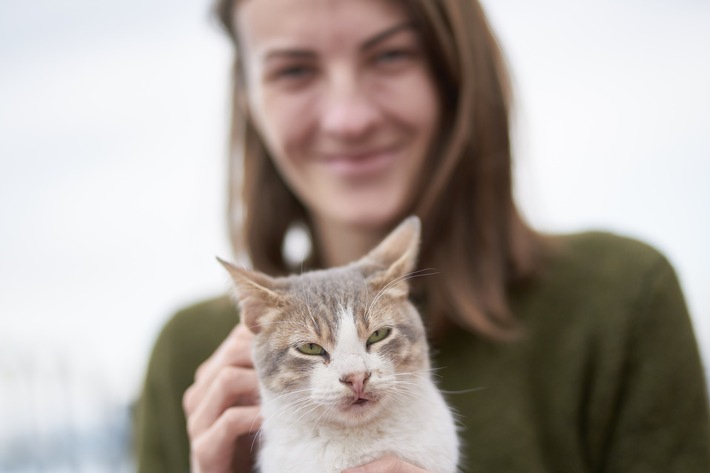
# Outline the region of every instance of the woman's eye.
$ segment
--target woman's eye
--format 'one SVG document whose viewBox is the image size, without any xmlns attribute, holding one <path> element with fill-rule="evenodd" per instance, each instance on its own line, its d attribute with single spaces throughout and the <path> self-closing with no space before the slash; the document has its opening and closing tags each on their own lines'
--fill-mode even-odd
<svg viewBox="0 0 710 473">
<path fill-rule="evenodd" d="M 296 65 L 294 66 L 290 66 L 279 69 L 275 74 L 275 78 L 280 79 L 301 79 L 306 77 L 313 72 L 313 68 L 306 66 Z"/>
<path fill-rule="evenodd" d="M 377 330 L 371 334 L 367 341 L 368 346 L 372 344 L 376 343 L 386 338 L 390 334 L 391 330 L 390 328 L 382 328 Z"/>
<path fill-rule="evenodd" d="M 300 352 L 307 355 L 322 355 L 326 354 L 325 350 L 320 345 L 313 343 L 306 343 L 298 346 L 297 349 Z"/>
<path fill-rule="evenodd" d="M 413 53 L 410 51 L 402 49 L 393 49 L 391 50 L 387 50 L 382 52 L 375 57 L 375 63 L 382 65 L 396 64 L 402 61 L 413 57 Z"/>
</svg>

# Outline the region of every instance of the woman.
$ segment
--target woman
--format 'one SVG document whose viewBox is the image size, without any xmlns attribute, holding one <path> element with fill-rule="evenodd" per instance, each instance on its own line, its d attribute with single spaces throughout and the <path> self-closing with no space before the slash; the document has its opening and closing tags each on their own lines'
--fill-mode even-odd
<svg viewBox="0 0 710 473">
<path fill-rule="evenodd" d="M 236 46 L 233 129 L 234 156 L 230 213 L 235 251 L 248 254 L 256 269 L 280 275 L 292 270 L 282 252 L 286 233 L 297 224 L 308 228 L 314 248 L 305 264 L 310 267 L 337 266 L 362 256 L 407 214 L 418 214 L 424 222 L 421 267 L 439 269 L 441 276 L 421 279 L 415 293 L 432 336 L 442 386 L 461 418 L 466 471 L 535 472 L 710 471 L 710 434 L 707 396 L 699 357 L 683 298 L 671 266 L 656 251 L 638 242 L 599 233 L 544 238 L 531 230 L 519 216 L 512 198 L 508 78 L 496 43 L 476 0 L 224 0 L 217 3 L 220 18 Z M 183 310 L 165 327 L 154 349 L 139 412 L 138 433 L 140 471 L 151 472 L 192 470 L 203 473 L 250 470 L 252 434 L 260 425 L 256 382 L 249 351 L 251 336 L 224 297 Z M 361 471 L 423 471 L 391 456 L 362 467 Z"/>
</svg>

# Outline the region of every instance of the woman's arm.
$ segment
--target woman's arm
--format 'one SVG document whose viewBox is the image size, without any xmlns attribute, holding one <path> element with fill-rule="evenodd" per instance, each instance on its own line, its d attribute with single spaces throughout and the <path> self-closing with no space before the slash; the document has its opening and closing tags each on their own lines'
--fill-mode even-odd
<svg viewBox="0 0 710 473">
<path fill-rule="evenodd" d="M 208 430 L 216 434 L 227 431 L 237 423 L 239 419 L 222 419 L 234 404 L 253 404 L 256 387 L 252 381 L 248 350 L 248 336 L 234 328 L 238 318 L 233 305 L 225 296 L 180 311 L 164 326 L 153 348 L 135 421 L 137 467 L 140 473 L 182 473 L 190 470 L 191 444 L 188 434 L 188 417 L 192 417 L 192 435 L 202 437 Z M 235 378 L 230 375 L 238 371 L 245 375 L 237 385 L 223 381 Z M 193 459 L 203 458 L 208 452 L 198 446 L 198 454 Z M 212 409 L 220 398 L 226 402 L 223 407 Z M 257 428 L 253 414 L 246 423 Z"/>
<path fill-rule="evenodd" d="M 195 381 L 187 390 L 183 398 L 183 405 L 187 418 L 188 435 L 190 440 L 191 473 L 216 473 L 251 472 L 254 461 L 255 442 L 249 434 L 255 433 L 261 427 L 260 407 L 258 403 L 258 383 L 251 356 L 251 343 L 253 335 L 244 324 L 239 324 L 230 334 L 210 358 L 200 365 L 195 375 Z"/>
<path fill-rule="evenodd" d="M 601 470 L 608 473 L 658 472 L 701 473 L 710 471 L 710 420 L 706 382 L 690 320 L 680 287 L 672 266 L 662 257 L 648 274 L 636 305 L 634 325 L 629 335 L 623 378 L 617 401 L 617 419 L 608 438 L 608 447 Z"/>
</svg>

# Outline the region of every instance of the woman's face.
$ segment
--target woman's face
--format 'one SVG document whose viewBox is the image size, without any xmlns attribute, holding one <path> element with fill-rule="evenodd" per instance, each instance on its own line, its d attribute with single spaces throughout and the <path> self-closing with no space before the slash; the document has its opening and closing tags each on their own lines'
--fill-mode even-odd
<svg viewBox="0 0 710 473">
<path fill-rule="evenodd" d="M 317 222 L 381 230 L 399 218 L 413 200 L 431 143 L 437 131 L 440 109 L 437 92 L 419 36 L 399 2 L 387 0 L 241 0 L 237 16 L 241 52 L 245 68 L 248 106 L 256 126 L 280 173 Z"/>
</svg>

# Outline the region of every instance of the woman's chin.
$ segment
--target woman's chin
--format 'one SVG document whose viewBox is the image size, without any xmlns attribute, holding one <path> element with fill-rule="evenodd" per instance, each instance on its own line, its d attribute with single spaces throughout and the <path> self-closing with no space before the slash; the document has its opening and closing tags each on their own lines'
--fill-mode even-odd
<svg viewBox="0 0 710 473">
<path fill-rule="evenodd" d="M 372 205 L 366 206 L 352 206 L 342 211 L 337 217 L 343 225 L 361 231 L 380 233 L 385 233 L 389 231 L 406 216 L 403 212 L 402 206 L 396 205 L 388 205 L 387 200 L 382 198 L 378 204 L 376 200 Z"/>
<path fill-rule="evenodd" d="M 355 235 L 365 238 L 365 241 L 370 241 L 373 246 L 382 239 L 401 219 L 387 218 L 360 218 L 358 219 L 353 219 L 343 223 L 343 228 L 354 236 Z M 360 248 L 364 250 L 366 248 Z"/>
</svg>

